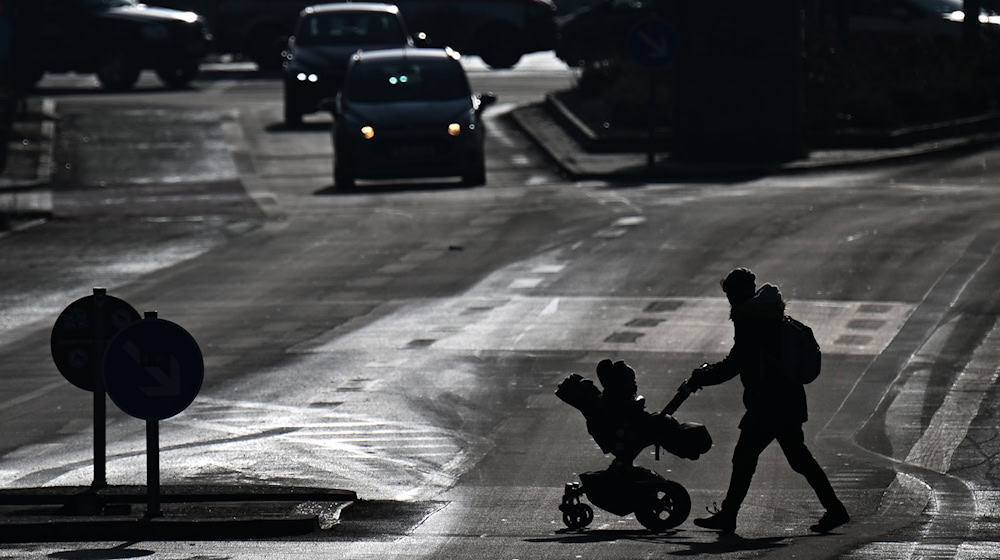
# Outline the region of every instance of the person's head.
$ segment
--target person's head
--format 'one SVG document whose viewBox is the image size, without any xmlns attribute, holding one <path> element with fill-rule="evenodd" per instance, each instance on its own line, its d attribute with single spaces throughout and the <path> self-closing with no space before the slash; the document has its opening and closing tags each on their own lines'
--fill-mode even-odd
<svg viewBox="0 0 1000 560">
<path fill-rule="evenodd" d="M 730 305 L 734 307 L 743 303 L 753 297 L 756 291 L 755 277 L 754 273 L 747 268 L 742 267 L 732 270 L 721 282 L 721 286 L 726 295 Z"/>
<path fill-rule="evenodd" d="M 623 361 L 612 362 L 611 360 L 605 359 L 600 362 L 597 366 L 597 375 L 606 396 L 609 396 L 633 399 L 637 392 L 637 387 L 636 378 L 634 370 Z"/>
</svg>

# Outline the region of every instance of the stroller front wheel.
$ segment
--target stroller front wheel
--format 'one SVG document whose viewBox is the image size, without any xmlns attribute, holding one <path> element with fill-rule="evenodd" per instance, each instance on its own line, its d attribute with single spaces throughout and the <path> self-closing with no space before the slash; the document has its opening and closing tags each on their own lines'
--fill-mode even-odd
<svg viewBox="0 0 1000 560">
<path fill-rule="evenodd" d="M 593 509 L 588 505 L 583 503 L 580 503 L 570 506 L 561 507 L 563 520 L 564 524 L 570 529 L 574 530 L 583 528 L 587 526 L 592 522 L 594 516 Z"/>
<path fill-rule="evenodd" d="M 668 480 L 662 480 L 653 485 L 646 499 L 635 510 L 636 519 L 650 531 L 658 532 L 673 528 L 684 522 L 690 513 L 691 503 L 690 497 L 686 489 L 679 483 Z"/>
</svg>

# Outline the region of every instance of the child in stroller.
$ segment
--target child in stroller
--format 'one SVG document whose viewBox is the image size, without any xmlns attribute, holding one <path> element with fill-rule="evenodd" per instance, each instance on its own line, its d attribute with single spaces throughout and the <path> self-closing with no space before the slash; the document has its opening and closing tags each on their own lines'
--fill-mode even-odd
<svg viewBox="0 0 1000 560">
<path fill-rule="evenodd" d="M 671 416 L 693 390 L 684 382 L 673 399 L 659 415 L 646 411 L 644 398 L 638 395 L 635 371 L 623 361 L 614 362 L 606 359 L 598 363 L 596 371 L 603 390 L 599 390 L 592 381 L 574 373 L 562 381 L 555 393 L 558 397 L 583 413 L 588 431 L 604 453 L 611 453 L 615 457 L 608 469 L 580 474 L 581 483 L 567 483 L 560 508 L 565 525 L 573 530 L 585 527 L 593 520 L 593 509 L 580 501 L 584 494 L 600 508 L 621 516 L 633 513 L 642 525 L 652 531 L 663 531 L 677 526 L 686 519 L 690 511 L 690 497 L 682 485 L 664 478 L 652 470 L 632 465 L 638 454 L 651 445 L 657 445 L 657 458 L 660 447 L 677 456 L 694 460 L 711 448 L 711 438 L 704 426 L 694 423 L 680 423 Z"/>
</svg>

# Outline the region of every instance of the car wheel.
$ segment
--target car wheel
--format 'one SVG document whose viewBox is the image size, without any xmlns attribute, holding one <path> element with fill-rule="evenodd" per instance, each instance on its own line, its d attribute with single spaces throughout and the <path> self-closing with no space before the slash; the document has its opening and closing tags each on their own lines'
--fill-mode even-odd
<svg viewBox="0 0 1000 560">
<path fill-rule="evenodd" d="M 349 190 L 355 188 L 355 179 L 353 171 L 345 164 L 338 163 L 342 160 L 337 153 L 335 156 L 336 160 L 334 172 L 334 186 L 339 190 Z"/>
<path fill-rule="evenodd" d="M 131 89 L 138 79 L 141 69 L 133 61 L 127 53 L 120 51 L 108 51 L 99 56 L 96 74 L 103 88 L 110 91 L 123 91 Z"/>
<path fill-rule="evenodd" d="M 182 63 L 177 65 L 160 67 L 155 70 L 158 77 L 167 87 L 177 89 L 187 87 L 197 74 L 199 70 L 198 63 Z"/>
<path fill-rule="evenodd" d="M 492 24 L 481 30 L 478 35 L 477 53 L 487 65 L 494 69 L 506 69 L 515 66 L 523 54 L 522 41 L 520 34 L 514 27 L 504 24 Z"/>
<path fill-rule="evenodd" d="M 16 69 L 14 74 L 13 83 L 16 90 L 22 92 L 32 91 L 36 89 L 37 83 L 44 77 L 44 70 L 40 67 L 26 67 Z"/>
<path fill-rule="evenodd" d="M 296 127 L 301 126 L 303 118 L 303 114 L 296 109 L 294 105 L 289 104 L 286 99 L 284 107 L 284 122 L 287 127 Z"/>
<path fill-rule="evenodd" d="M 469 173 L 462 175 L 462 183 L 467 186 L 480 186 L 486 184 L 486 171 L 484 162 L 480 160 L 480 161 Z"/>
</svg>

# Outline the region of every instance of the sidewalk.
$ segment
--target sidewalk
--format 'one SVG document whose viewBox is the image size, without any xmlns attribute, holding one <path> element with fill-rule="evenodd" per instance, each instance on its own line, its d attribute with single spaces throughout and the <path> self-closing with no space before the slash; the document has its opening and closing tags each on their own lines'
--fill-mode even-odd
<svg viewBox="0 0 1000 560">
<path fill-rule="evenodd" d="M 258 539 L 302 535 L 329 529 L 338 523 L 341 511 L 357 501 L 356 493 L 348 490 L 252 485 L 215 486 L 206 485 L 162 486 L 160 496 L 162 516 L 146 517 L 148 497 L 144 486 L 111 486 L 96 492 L 87 487 L 53 487 L 0 490 L 0 542 L 38 542 L 85 541 Z"/>
<path fill-rule="evenodd" d="M 0 232 L 14 228 L 20 224 L 51 216 L 52 200 L 49 186 L 53 170 L 53 152 L 56 128 L 55 104 L 52 99 L 31 97 L 27 100 L 26 109 L 17 116 L 13 124 L 7 148 L 7 166 L 0 175 Z"/>
<path fill-rule="evenodd" d="M 745 162 L 694 163 L 671 160 L 668 153 L 656 152 L 653 167 L 647 166 L 647 153 L 588 149 L 587 145 L 596 143 L 599 136 L 550 93 L 544 102 L 517 107 L 508 116 L 526 134 L 571 178 L 577 180 L 633 180 L 637 179 L 672 180 L 719 180 L 754 178 L 777 174 L 788 174 L 852 168 L 861 166 L 885 164 L 954 153 L 962 153 L 1000 144 L 1000 129 L 992 120 L 979 126 L 970 126 L 965 122 L 914 131 L 904 131 L 892 147 L 851 148 L 813 150 L 806 159 L 777 164 Z"/>
</svg>

